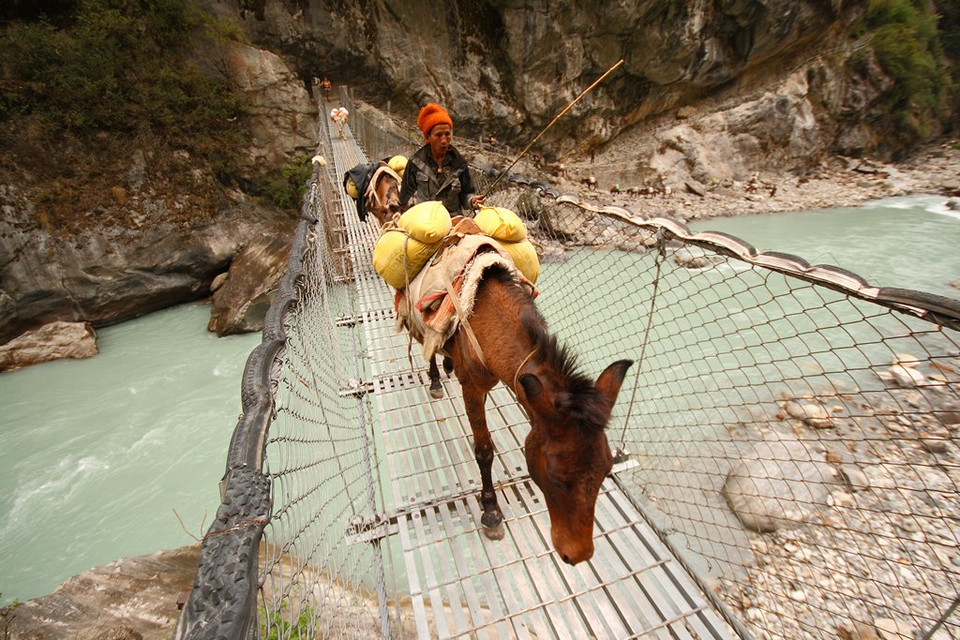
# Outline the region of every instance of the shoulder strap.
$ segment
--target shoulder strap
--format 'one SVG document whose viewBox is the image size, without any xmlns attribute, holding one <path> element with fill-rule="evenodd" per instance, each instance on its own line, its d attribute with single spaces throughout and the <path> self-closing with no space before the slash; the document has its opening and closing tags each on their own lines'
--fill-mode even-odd
<svg viewBox="0 0 960 640">
<path fill-rule="evenodd" d="M 436 199 L 442 191 L 443 191 L 451 185 L 455 179 L 459 178 L 465 168 L 461 167 L 461 168 L 452 170 L 450 174 L 434 195 L 434 199 Z"/>
</svg>

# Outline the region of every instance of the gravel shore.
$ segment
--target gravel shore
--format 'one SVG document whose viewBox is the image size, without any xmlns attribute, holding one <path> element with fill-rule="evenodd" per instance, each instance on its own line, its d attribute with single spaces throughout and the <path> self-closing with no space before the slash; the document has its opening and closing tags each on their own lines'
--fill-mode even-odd
<svg viewBox="0 0 960 640">
<path fill-rule="evenodd" d="M 566 177 L 551 178 L 552 184 L 563 193 L 579 193 L 604 205 L 616 205 L 652 217 L 663 216 L 685 221 L 721 216 L 797 211 L 858 205 L 868 201 L 889 197 L 918 194 L 942 195 L 945 201 L 960 194 L 960 142 L 950 140 L 928 146 L 902 162 L 894 164 L 854 158 L 831 157 L 806 176 L 759 172 L 745 181 L 730 181 L 709 185 L 691 185 L 664 193 L 641 194 L 628 192 L 636 190 L 634 185 L 597 183 L 592 187 L 587 184 L 591 176 L 591 165 L 587 162 L 566 167 Z"/>
</svg>

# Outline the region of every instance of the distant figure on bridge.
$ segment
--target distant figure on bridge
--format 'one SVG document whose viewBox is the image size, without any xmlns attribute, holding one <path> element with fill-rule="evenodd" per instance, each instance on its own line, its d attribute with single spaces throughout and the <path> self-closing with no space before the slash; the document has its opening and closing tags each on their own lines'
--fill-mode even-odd
<svg viewBox="0 0 960 640">
<path fill-rule="evenodd" d="M 413 154 L 408 161 L 403 177 L 400 195 L 400 205 L 405 211 L 415 195 L 415 202 L 437 200 L 442 202 L 451 216 L 460 215 L 461 210 L 471 210 L 479 208 L 484 202 L 485 196 L 476 194 L 473 181 L 466 160 L 451 144 L 453 123 L 451 117 L 443 107 L 435 103 L 429 103 L 420 110 L 416 124 L 425 137 L 426 144 Z"/>
<path fill-rule="evenodd" d="M 324 93 L 325 99 L 328 103 L 331 100 L 332 84 L 328 78 L 325 75 L 320 82 L 320 87 Z"/>
<path fill-rule="evenodd" d="M 343 107 L 332 108 L 330 114 L 331 120 L 337 127 L 338 134 L 341 139 L 345 139 L 345 128 L 349 118 L 349 113 L 347 109 Z"/>
</svg>

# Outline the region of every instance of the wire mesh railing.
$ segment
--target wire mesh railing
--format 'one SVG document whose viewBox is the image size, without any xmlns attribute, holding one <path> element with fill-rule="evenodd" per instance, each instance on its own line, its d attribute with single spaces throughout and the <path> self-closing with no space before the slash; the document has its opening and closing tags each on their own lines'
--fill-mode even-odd
<svg viewBox="0 0 960 640">
<path fill-rule="evenodd" d="M 617 404 L 627 426 L 612 441 L 642 462 L 633 473 L 632 489 L 676 547 L 713 580 L 716 590 L 759 638 L 858 637 L 869 629 L 918 637 L 938 627 L 944 638 L 958 634 L 958 620 L 944 619 L 959 593 L 956 519 L 960 514 L 957 435 L 960 401 L 960 302 L 917 292 L 873 287 L 847 271 L 772 252 L 757 253 L 750 245 L 720 233 L 693 233 L 679 223 L 663 219 L 647 220 L 618 208 L 591 210 L 588 204 L 569 197 L 529 199 L 529 192 L 490 198 L 499 204 L 533 212 L 547 248 L 563 262 L 544 276 L 541 287 L 563 282 L 563 295 L 539 302 L 554 327 L 597 361 L 630 355 L 638 358 L 629 404 Z"/>
<path fill-rule="evenodd" d="M 742 636 L 760 638 L 960 637 L 955 604 L 960 588 L 960 301 L 919 292 L 875 287 L 848 271 L 754 248 L 724 233 L 694 233 L 677 221 L 644 217 L 556 193 L 544 184 L 514 177 L 487 198 L 520 214 L 543 251 L 538 307 L 562 341 L 572 346 L 588 372 L 625 356 L 635 360 L 611 419 L 610 445 L 638 464 L 618 479 L 675 552 L 731 611 Z M 243 415 L 231 443 L 221 509 L 205 540 L 195 587 L 178 624 L 177 637 L 413 637 L 407 570 L 389 541 L 391 523 L 382 518 L 396 503 L 381 479 L 380 429 L 369 391 L 371 342 L 364 332 L 363 290 L 355 286 L 352 263 L 369 258 L 372 229 L 345 224 L 351 211 L 332 164 L 313 173 L 291 256 L 290 269 L 243 377 Z M 411 152 L 415 144 L 374 127 L 368 140 L 356 106 L 349 125 L 370 159 Z M 342 164 L 355 160 L 349 147 L 327 137 L 324 148 Z M 495 174 L 474 176 L 482 193 Z M 648 637 L 677 637 L 652 628 Z"/>
<path fill-rule="evenodd" d="M 350 128 L 356 141 L 361 146 L 369 161 L 385 159 L 397 155 L 408 156 L 422 144 L 422 135 L 412 124 L 405 126 L 374 108 L 353 99 L 348 87 L 342 87 L 339 96 L 340 103 L 350 110 Z"/>
</svg>

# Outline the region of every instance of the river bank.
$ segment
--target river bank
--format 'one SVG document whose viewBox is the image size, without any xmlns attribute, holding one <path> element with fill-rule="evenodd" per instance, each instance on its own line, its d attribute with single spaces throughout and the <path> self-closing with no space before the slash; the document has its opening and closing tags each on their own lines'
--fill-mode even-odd
<svg viewBox="0 0 960 640">
<path fill-rule="evenodd" d="M 0 633 L 8 631 L 12 639 L 65 639 L 81 638 L 93 640 L 166 640 L 170 638 L 178 616 L 178 599 L 192 586 L 200 549 L 198 544 L 147 555 L 121 559 L 102 567 L 96 567 L 68 579 L 51 594 L 16 605 L 9 605 L 0 610 Z"/>
</svg>

